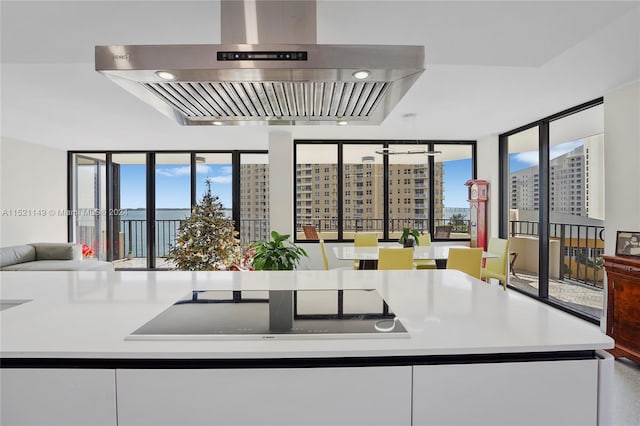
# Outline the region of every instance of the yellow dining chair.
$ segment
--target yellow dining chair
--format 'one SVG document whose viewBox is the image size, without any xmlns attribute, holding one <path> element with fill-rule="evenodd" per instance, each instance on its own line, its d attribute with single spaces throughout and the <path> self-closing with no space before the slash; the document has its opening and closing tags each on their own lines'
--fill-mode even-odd
<svg viewBox="0 0 640 426">
<path fill-rule="evenodd" d="M 378 249 L 378 263 L 377 270 L 394 270 L 413 269 L 413 248 L 398 248 L 382 247 Z"/>
<path fill-rule="evenodd" d="M 378 245 L 378 237 L 377 233 L 363 232 L 365 233 L 354 233 L 354 246 L 359 247 L 374 247 Z"/>
<path fill-rule="evenodd" d="M 329 270 L 329 263 L 325 245 L 324 240 L 320 239 L 319 242 L 320 247 L 323 258 L 323 261 L 325 270 Z"/>
<path fill-rule="evenodd" d="M 481 275 L 482 261 L 482 248 L 464 248 L 450 248 L 448 254 L 447 269 L 453 269 L 462 271 L 476 278 L 480 279 Z"/>
<path fill-rule="evenodd" d="M 351 270 L 354 268 L 348 267 L 338 267 L 330 268 L 329 260 L 324 240 L 320 239 L 319 244 L 321 252 L 323 259 L 324 269 L 327 270 L 333 269 L 334 270 Z"/>
<path fill-rule="evenodd" d="M 508 239 L 494 238 L 490 238 L 487 252 L 499 256 L 496 258 L 487 258 L 485 261 L 485 265 L 481 272 L 482 279 L 487 280 L 491 278 L 499 280 L 503 284 L 503 288 L 506 292 L 507 282 L 507 262 L 510 243 Z"/>
<path fill-rule="evenodd" d="M 354 235 L 354 247 L 376 247 L 378 244 L 378 237 L 377 233 L 367 232 L 356 232 Z M 353 269 L 359 269 L 359 261 L 355 259 Z"/>
<path fill-rule="evenodd" d="M 414 261 L 414 265 L 416 269 L 437 269 L 437 266 L 435 260 L 419 259 Z M 431 246 L 431 233 L 427 232 L 420 236 L 419 240 L 421 246 Z"/>
</svg>

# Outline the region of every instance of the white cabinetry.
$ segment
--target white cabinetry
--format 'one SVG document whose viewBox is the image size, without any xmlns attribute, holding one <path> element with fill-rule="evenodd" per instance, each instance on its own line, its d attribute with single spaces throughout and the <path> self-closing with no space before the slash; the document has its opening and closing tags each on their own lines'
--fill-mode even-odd
<svg viewBox="0 0 640 426">
<path fill-rule="evenodd" d="M 118 396 L 118 426 L 169 425 L 257 425 L 351 425 L 407 425 L 411 425 L 411 366 L 393 367 L 244 369 L 159 370 L 117 370 Z"/>
<path fill-rule="evenodd" d="M 490 425 L 495 426 L 532 425 L 596 425 L 598 416 L 598 361 L 593 360 L 453 365 L 415 366 L 413 388 L 413 425 Z"/>
<path fill-rule="evenodd" d="M 116 403 L 115 370 L 61 369 L 22 369 L 2 368 L 0 372 L 0 403 L 1 409 L 0 424 L 10 426 L 34 425 L 61 426 L 87 426 L 116 425 Z"/>
</svg>

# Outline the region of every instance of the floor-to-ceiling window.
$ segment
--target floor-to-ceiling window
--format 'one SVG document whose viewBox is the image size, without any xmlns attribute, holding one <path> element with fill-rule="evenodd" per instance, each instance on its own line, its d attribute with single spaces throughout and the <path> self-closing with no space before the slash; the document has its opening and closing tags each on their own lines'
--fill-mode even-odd
<svg viewBox="0 0 640 426">
<path fill-rule="evenodd" d="M 441 152 L 433 157 L 435 170 L 433 183 L 434 191 L 433 205 L 434 213 L 434 228 L 443 227 L 449 234 L 451 239 L 470 239 L 470 233 L 469 224 L 470 218 L 469 214 L 468 189 L 464 184 L 474 176 L 474 155 L 475 144 L 434 144 L 434 151 Z"/>
<path fill-rule="evenodd" d="M 342 198 L 343 202 L 342 217 L 343 239 L 353 239 L 356 232 L 375 232 L 381 240 L 384 236 L 384 193 L 383 156 L 376 152 L 383 148 L 382 144 L 342 144 Z M 337 171 L 330 176 L 333 183 L 331 190 L 337 186 Z M 388 217 L 394 217 L 390 213 Z"/>
<path fill-rule="evenodd" d="M 264 153 L 240 153 L 240 160 L 240 238 L 243 245 L 247 245 L 252 242 L 260 240 L 266 240 L 270 239 L 270 223 L 269 168 L 268 155 Z"/>
<path fill-rule="evenodd" d="M 71 215 L 69 219 L 69 240 L 84 243 L 93 248 L 99 258 L 113 261 L 115 268 L 153 269 L 173 268 L 165 259 L 174 241 L 181 222 L 191 214 L 191 207 L 200 201 L 208 181 L 213 195 L 217 196 L 228 215 L 234 219 L 242 246 L 268 237 L 269 221 L 267 156 L 265 151 L 196 152 L 192 151 L 170 152 L 75 152 L 69 154 L 69 180 L 70 193 L 69 206 L 71 211 L 90 211 L 85 215 Z M 240 194 L 251 194 L 251 200 Z"/>
<path fill-rule="evenodd" d="M 155 157 L 155 185 L 154 238 L 154 255 L 157 268 L 171 268 L 166 259 L 178 232 L 181 222 L 190 216 L 192 203 L 191 196 L 191 157 L 189 153 L 157 153 Z"/>
<path fill-rule="evenodd" d="M 108 155 L 111 173 L 111 184 L 107 189 L 112 204 L 120 215 L 110 217 L 111 229 L 111 247 L 110 258 L 117 266 L 142 268 L 146 267 L 149 255 L 147 234 L 148 215 L 152 213 L 147 208 L 148 197 L 147 176 L 147 155 L 143 153 L 115 153 Z"/>
<path fill-rule="evenodd" d="M 500 136 L 501 176 L 501 236 L 510 238 L 513 263 L 510 284 L 514 288 L 596 322 L 601 317 L 603 308 L 603 262 L 601 257 L 604 245 L 604 151 L 602 98 L 563 111 Z"/>
<path fill-rule="evenodd" d="M 508 159 L 509 223 L 509 235 L 512 253 L 517 253 L 512 265 L 513 271 L 528 271 L 527 277 L 511 275 L 511 283 L 527 293 L 538 295 L 539 291 L 539 253 L 540 245 L 539 230 L 541 193 L 540 188 L 540 167 L 539 126 L 534 126 L 509 136 L 507 140 L 508 146 Z"/>
<path fill-rule="evenodd" d="M 106 156 L 102 154 L 79 154 L 72 157 L 70 166 L 72 169 L 70 174 L 73 178 L 70 195 L 72 202 L 69 211 L 76 213 L 69 215 L 70 238 L 79 243 L 84 244 L 92 250 L 95 257 L 101 260 L 107 260 L 107 230 L 106 175 Z"/>
<path fill-rule="evenodd" d="M 550 239 L 557 247 L 557 251 L 549 251 L 549 275 L 559 279 L 550 281 L 549 296 L 552 300 L 593 317 L 601 317 L 603 308 L 603 284 L 604 272 L 602 255 L 604 251 L 604 144 L 603 123 L 604 119 L 603 104 L 592 107 L 551 121 L 549 129 L 550 153 L 549 173 L 550 189 L 549 219 L 550 223 Z"/>
<path fill-rule="evenodd" d="M 475 141 L 295 141 L 295 168 L 296 236 L 297 240 L 314 239 L 313 234 L 304 232 L 307 227 L 315 227 L 321 238 L 339 241 L 352 239 L 355 232 L 376 232 L 380 240 L 397 240 L 404 227 L 431 233 L 442 225 L 450 231 L 444 239 L 468 239 L 469 206 L 466 197 L 467 189 L 463 183 L 475 176 Z"/>
<path fill-rule="evenodd" d="M 296 148 L 295 181 L 295 197 L 296 239 L 314 239 L 314 235 L 304 233 L 304 227 L 314 227 L 319 237 L 329 240 L 338 239 L 339 221 L 339 212 L 338 208 L 340 197 L 338 179 L 338 144 L 333 143 L 325 144 L 309 144 L 300 149 Z M 349 182 L 345 184 L 344 189 L 351 197 L 351 191 L 356 189 L 356 182 L 351 182 L 351 175 L 349 169 Z M 355 214 L 355 204 L 350 201 L 345 206 L 345 215 Z"/>
</svg>

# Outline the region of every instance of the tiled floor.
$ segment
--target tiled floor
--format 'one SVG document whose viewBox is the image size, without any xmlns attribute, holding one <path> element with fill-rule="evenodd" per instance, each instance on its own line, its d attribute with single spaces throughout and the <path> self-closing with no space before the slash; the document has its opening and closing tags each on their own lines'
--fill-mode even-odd
<svg viewBox="0 0 640 426">
<path fill-rule="evenodd" d="M 614 368 L 613 395 L 612 394 L 613 408 L 613 426 L 640 426 L 640 366 L 624 358 L 621 358 L 615 361 Z"/>
<path fill-rule="evenodd" d="M 603 312 L 604 294 L 603 290 L 589 286 L 577 283 L 572 283 L 568 281 L 550 280 L 549 285 L 549 296 L 557 301 L 595 317 L 600 318 Z M 538 294 L 538 277 L 536 276 L 518 272 L 516 276 L 511 275 L 509 284 L 528 293 Z"/>
</svg>

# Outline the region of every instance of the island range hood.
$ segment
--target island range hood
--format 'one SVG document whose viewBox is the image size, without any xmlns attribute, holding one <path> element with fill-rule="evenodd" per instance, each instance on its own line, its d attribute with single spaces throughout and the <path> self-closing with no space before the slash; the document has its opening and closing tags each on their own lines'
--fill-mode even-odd
<svg viewBox="0 0 640 426">
<path fill-rule="evenodd" d="M 95 70 L 182 125 L 263 124 L 269 125 L 360 124 L 373 125 L 381 123 L 424 70 L 424 46 L 354 45 L 316 45 L 316 1 L 246 1 L 222 0 L 221 5 L 221 44 L 185 45 L 135 45 L 95 46 Z M 294 40 L 295 44 L 284 42 Z"/>
</svg>

